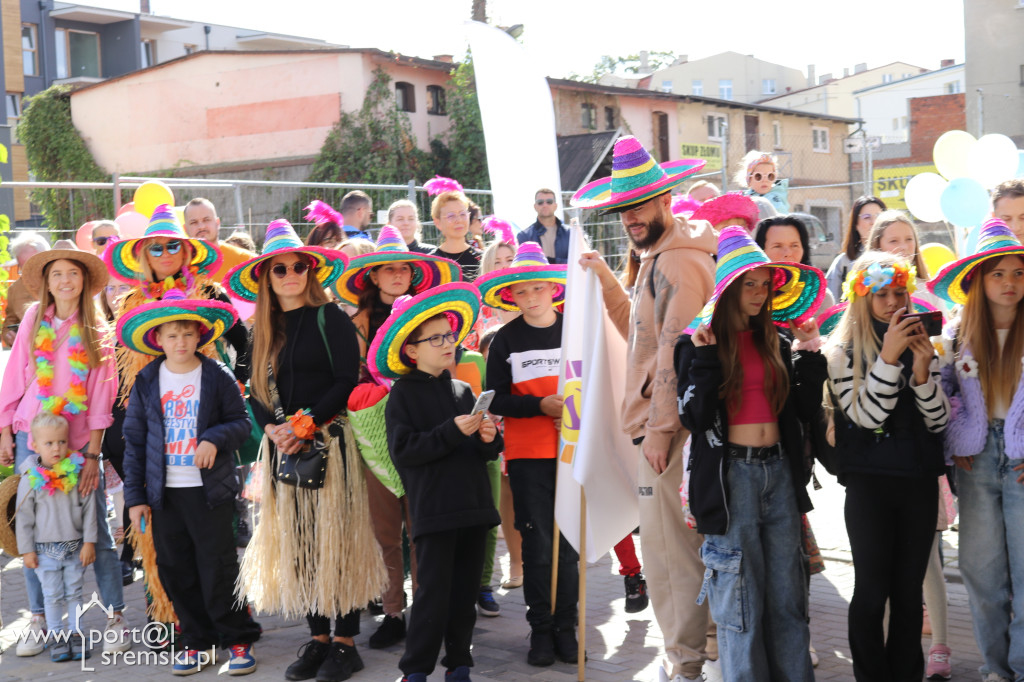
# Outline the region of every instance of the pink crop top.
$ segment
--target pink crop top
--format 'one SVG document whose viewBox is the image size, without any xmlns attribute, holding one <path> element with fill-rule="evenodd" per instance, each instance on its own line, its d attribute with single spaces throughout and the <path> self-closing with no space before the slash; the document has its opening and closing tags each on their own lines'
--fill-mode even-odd
<svg viewBox="0 0 1024 682">
<path fill-rule="evenodd" d="M 752 340 L 752 330 L 739 333 L 739 359 L 743 367 L 743 379 L 740 392 L 741 402 L 738 410 L 730 411 L 729 420 L 732 425 L 768 423 L 777 421 L 776 415 L 772 412 L 765 394 L 765 374 L 763 361 Z"/>
</svg>

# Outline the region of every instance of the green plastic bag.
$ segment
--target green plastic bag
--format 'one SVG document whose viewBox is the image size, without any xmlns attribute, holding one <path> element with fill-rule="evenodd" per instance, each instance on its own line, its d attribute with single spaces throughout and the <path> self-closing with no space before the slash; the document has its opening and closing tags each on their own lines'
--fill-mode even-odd
<svg viewBox="0 0 1024 682">
<path fill-rule="evenodd" d="M 405 496 L 404 487 L 391 459 L 388 445 L 385 418 L 385 409 L 389 396 L 386 396 L 374 405 L 360 410 L 348 410 L 348 417 L 354 433 L 362 459 L 370 470 L 385 487 L 397 497 Z"/>
</svg>

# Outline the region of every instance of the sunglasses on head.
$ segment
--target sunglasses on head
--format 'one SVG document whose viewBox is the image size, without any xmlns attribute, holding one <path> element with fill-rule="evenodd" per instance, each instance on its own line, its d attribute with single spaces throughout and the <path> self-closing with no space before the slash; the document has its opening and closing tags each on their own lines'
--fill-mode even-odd
<svg viewBox="0 0 1024 682">
<path fill-rule="evenodd" d="M 93 243 L 99 246 L 103 246 L 107 244 L 107 242 L 113 237 L 109 236 L 101 236 L 97 237 L 92 238 Z"/>
<path fill-rule="evenodd" d="M 307 262 L 301 260 L 289 265 L 278 263 L 271 267 L 271 273 L 278 278 L 282 279 L 287 276 L 289 269 L 297 275 L 302 275 L 312 268 Z"/>
<path fill-rule="evenodd" d="M 556 199 L 552 198 L 546 198 L 544 199 L 537 199 L 535 203 L 538 205 L 545 204 L 554 204 Z"/>
<path fill-rule="evenodd" d="M 179 240 L 170 240 L 166 244 L 154 243 L 147 246 L 147 249 L 150 255 L 154 257 L 161 257 L 164 253 L 165 249 L 169 255 L 175 255 L 182 249 L 182 242 Z"/>
<path fill-rule="evenodd" d="M 769 181 L 774 181 L 776 178 L 776 174 L 773 172 L 768 173 L 767 175 L 763 175 L 759 172 L 756 172 L 750 175 L 756 182 L 760 182 L 764 177 Z"/>
</svg>

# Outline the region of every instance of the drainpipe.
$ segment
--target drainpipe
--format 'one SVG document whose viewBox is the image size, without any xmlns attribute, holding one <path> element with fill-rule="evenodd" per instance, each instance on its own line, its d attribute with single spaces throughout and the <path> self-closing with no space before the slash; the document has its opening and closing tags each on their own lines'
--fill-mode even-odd
<svg viewBox="0 0 1024 682">
<path fill-rule="evenodd" d="M 203 29 L 205 36 L 205 48 L 208 52 L 210 48 L 210 34 L 213 28 L 209 25 L 204 25 Z"/>
<path fill-rule="evenodd" d="M 983 88 L 977 88 L 977 101 L 978 119 L 977 124 L 978 128 L 977 133 L 977 137 L 981 137 L 984 133 L 983 104 Z"/>
</svg>

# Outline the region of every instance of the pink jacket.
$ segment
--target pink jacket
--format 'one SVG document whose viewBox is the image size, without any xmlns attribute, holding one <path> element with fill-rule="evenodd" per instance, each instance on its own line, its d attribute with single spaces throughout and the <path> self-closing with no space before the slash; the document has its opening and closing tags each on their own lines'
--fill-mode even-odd
<svg viewBox="0 0 1024 682">
<path fill-rule="evenodd" d="M 31 422 L 39 410 L 38 393 L 35 370 L 34 343 L 31 337 L 39 304 L 32 304 L 22 320 L 0 386 L 0 428 L 12 426 L 15 433 L 29 431 Z M 87 412 L 70 416 L 70 446 L 77 450 L 88 445 L 91 430 L 104 430 L 113 423 L 112 409 L 117 392 L 117 374 L 115 358 L 111 349 L 105 348 L 101 366 L 91 369 L 86 382 L 87 398 Z M 55 349 L 53 395 L 61 395 L 69 389 L 71 373 L 67 359 L 68 345 L 65 340 Z M 58 339 L 77 317 L 77 312 L 57 330 Z M 53 319 L 54 309 L 52 305 L 46 312 L 46 319 Z"/>
</svg>

